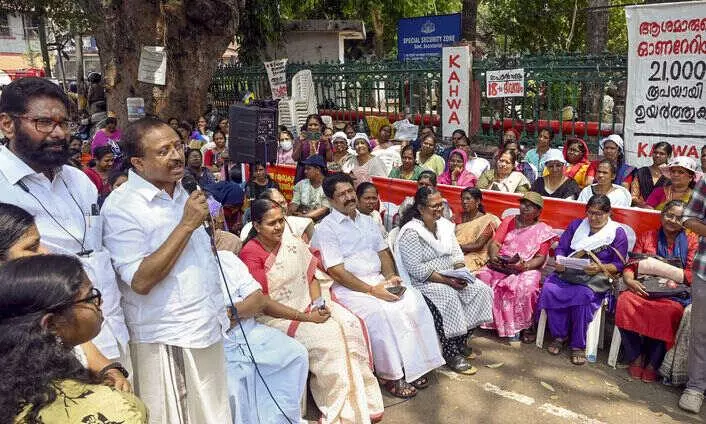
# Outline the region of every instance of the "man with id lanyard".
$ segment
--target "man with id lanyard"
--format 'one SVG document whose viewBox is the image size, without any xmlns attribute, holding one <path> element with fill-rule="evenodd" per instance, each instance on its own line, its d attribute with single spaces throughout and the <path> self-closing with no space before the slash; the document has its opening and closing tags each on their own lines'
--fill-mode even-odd
<svg viewBox="0 0 706 424">
<path fill-rule="evenodd" d="M 9 140 L 8 145 L 0 148 L 0 202 L 13 204 L 33 215 L 43 244 L 52 253 L 75 255 L 80 259 L 92 283 L 101 292 L 103 301 L 102 308 L 104 320 L 99 335 L 81 348 L 87 356 L 88 369 L 96 375 L 112 381 L 119 390 L 131 390 L 127 379 L 131 366 L 128 345 L 128 333 L 120 303 L 120 294 L 108 252 L 101 245 L 101 219 L 98 212 L 96 187 L 83 172 L 66 164 L 69 154 L 68 143 L 71 125 L 68 119 L 68 99 L 60 87 L 47 80 L 39 78 L 23 78 L 13 82 L 5 87 L 0 98 L 0 130 Z"/>
</svg>

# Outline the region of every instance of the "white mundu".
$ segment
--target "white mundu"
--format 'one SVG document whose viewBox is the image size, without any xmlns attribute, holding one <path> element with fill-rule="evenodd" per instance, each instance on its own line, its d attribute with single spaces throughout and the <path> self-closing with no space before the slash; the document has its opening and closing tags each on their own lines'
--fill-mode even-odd
<svg viewBox="0 0 706 424">
<path fill-rule="evenodd" d="M 224 344 L 230 405 L 233 413 L 233 424 L 270 423 L 287 422 L 287 418 L 283 417 L 279 407 L 293 423 L 300 423 L 301 412 L 300 401 L 305 390 L 309 372 L 308 353 L 305 347 L 293 338 L 281 331 L 257 322 L 254 318 L 243 319 L 224 334 Z M 261 286 L 250 274 L 245 264 L 230 251 L 218 251 L 227 281 L 227 286 L 222 282 L 221 289 L 226 296 L 229 289 L 234 305 L 242 301 L 254 292 L 261 290 Z M 252 350 L 253 356 L 262 375 L 262 379 L 258 375 L 248 349 Z M 263 378 L 273 395 L 268 394 Z M 225 302 L 230 306 L 230 299 L 226 297 Z M 277 404 L 273 401 L 272 396 L 277 400 Z"/>
<path fill-rule="evenodd" d="M 376 374 L 383 379 L 395 380 L 405 377 L 407 382 L 412 382 L 445 363 L 440 350 L 431 313 L 419 291 L 410 286 L 398 302 L 388 302 L 364 293 L 351 290 L 335 282 L 332 289 L 335 299 L 365 322 L 369 334 Z M 333 208 L 330 214 L 321 221 L 315 231 L 311 246 L 320 251 L 325 269 L 342 264 L 346 270 L 368 284 L 375 285 L 384 280 L 378 253 L 388 248 L 379 228 L 370 217 L 357 212 L 354 220 Z"/>
<path fill-rule="evenodd" d="M 119 276 L 126 322 L 130 333 L 136 392 L 150 409 L 150 423 L 166 424 L 192 422 L 208 424 L 230 422 L 231 418 L 227 397 L 222 331 L 229 326 L 220 285 L 219 271 L 207 234 L 202 226 L 193 232 L 176 262 L 163 280 L 158 283 L 146 294 L 137 294 L 131 287 L 132 280 L 144 259 L 159 249 L 181 221 L 188 194 L 178 182 L 171 196 L 130 170 L 127 182 L 108 196 L 101 212 L 104 224 L 103 239 L 105 247 L 110 251 L 113 264 Z"/>
<path fill-rule="evenodd" d="M 120 294 L 108 251 L 102 248 L 100 240 L 101 227 L 100 216 L 91 217 L 93 205 L 97 205 L 98 196 L 96 187 L 82 171 L 67 165 L 62 166 L 51 181 L 42 173 L 37 173 L 7 148 L 0 145 L 0 202 L 13 204 L 23 209 L 33 216 L 40 235 L 42 245 L 53 253 L 74 255 L 83 250 L 93 250 L 90 255 L 78 256 L 94 286 L 102 292 L 102 311 L 104 319 L 99 335 L 92 341 L 104 356 L 112 360 L 121 362 L 130 372 L 130 357 L 128 353 L 128 333 L 120 304 Z"/>
</svg>

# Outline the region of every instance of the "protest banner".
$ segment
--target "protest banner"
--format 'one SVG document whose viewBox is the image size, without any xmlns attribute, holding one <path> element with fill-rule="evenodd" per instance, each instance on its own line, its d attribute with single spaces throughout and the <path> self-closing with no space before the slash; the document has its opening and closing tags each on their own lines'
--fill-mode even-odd
<svg viewBox="0 0 706 424">
<path fill-rule="evenodd" d="M 486 96 L 489 98 L 514 97 L 524 97 L 525 83 L 524 77 L 525 75 L 524 68 L 518 68 L 517 69 L 490 71 L 486 71 Z"/>
<path fill-rule="evenodd" d="M 577 201 L 549 198 L 544 198 L 544 207 L 539 219 L 556 229 L 565 229 L 571 221 L 577 218 L 584 218 L 586 205 Z M 654 230 L 660 226 L 660 211 L 634 208 L 612 208 L 612 220 L 628 225 L 638 234 Z M 382 177 L 373 177 L 373 182 L 377 188 L 381 202 L 391 202 L 399 205 L 406 197 L 413 196 L 418 188 L 416 182 Z M 520 194 L 514 194 L 483 190 L 483 205 L 488 212 L 500 217 L 506 209 L 519 208 Z M 285 165 L 273 165 L 268 168 L 271 177 L 280 184 L 281 190 L 287 199 L 292 199 L 293 184 L 296 167 Z M 438 188 L 451 207 L 457 217 L 461 212 L 461 195 L 462 187 L 449 186 L 440 184 Z"/>
<path fill-rule="evenodd" d="M 165 85 L 166 80 L 167 58 L 167 53 L 164 47 L 160 46 L 142 46 L 138 68 L 138 81 L 158 85 Z"/>
<path fill-rule="evenodd" d="M 433 57 L 439 57 L 442 53 L 442 48 L 456 43 L 460 40 L 461 30 L 461 13 L 457 14 L 403 18 L 398 20 L 398 61 L 424 60 Z"/>
<path fill-rule="evenodd" d="M 272 94 L 272 99 L 281 99 L 287 97 L 287 88 L 286 69 L 288 58 L 280 59 L 268 62 L 264 62 L 264 66 L 267 72 Z"/>
<path fill-rule="evenodd" d="M 628 58 L 628 82 L 625 123 L 626 161 L 635 167 L 652 164 L 649 156 L 655 143 L 665 141 L 673 145 L 673 156 L 689 156 L 698 160 L 701 148 L 706 141 L 706 101 L 704 97 L 704 82 L 706 75 L 706 0 L 691 2 L 669 3 L 626 7 L 629 49 Z"/>
<path fill-rule="evenodd" d="M 442 55 L 442 136 L 450 139 L 453 132 L 458 129 L 463 129 L 468 135 L 470 122 L 469 95 L 472 75 L 471 70 L 472 58 L 469 46 L 444 47 Z"/>
</svg>

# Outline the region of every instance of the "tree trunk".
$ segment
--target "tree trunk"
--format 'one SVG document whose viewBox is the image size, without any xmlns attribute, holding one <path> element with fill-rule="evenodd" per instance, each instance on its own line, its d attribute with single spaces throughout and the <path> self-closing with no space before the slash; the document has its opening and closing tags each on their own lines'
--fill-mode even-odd
<svg viewBox="0 0 706 424">
<path fill-rule="evenodd" d="M 373 47 L 376 58 L 383 58 L 385 50 L 384 41 L 384 23 L 382 15 L 382 10 L 376 6 L 371 9 L 371 19 L 373 27 L 374 34 L 373 39 Z"/>
<path fill-rule="evenodd" d="M 609 9 L 605 7 L 610 5 L 610 0 L 589 0 L 587 15 L 586 35 L 587 49 L 589 54 L 601 54 L 606 50 L 608 34 Z M 604 7 L 599 9 L 591 9 L 597 7 Z"/>
<path fill-rule="evenodd" d="M 77 105 L 79 113 L 87 109 L 87 85 L 85 81 L 85 77 L 83 49 L 82 36 L 80 35 L 75 35 L 77 67 L 76 74 L 77 93 L 78 97 Z"/>
<path fill-rule="evenodd" d="M 45 16 L 41 15 L 38 17 L 39 21 L 38 36 L 42 58 L 46 78 L 51 78 L 52 76 L 50 60 L 47 43 L 46 30 L 46 21 Z M 29 34 L 24 35 L 29 39 Z"/>
<path fill-rule="evenodd" d="M 586 32 L 587 53 L 592 54 L 601 54 L 605 52 L 607 44 L 608 36 L 609 9 L 604 7 L 610 5 L 610 0 L 589 0 L 587 13 Z M 587 83 L 585 93 L 582 104 L 584 110 L 579 112 L 580 115 L 586 116 L 588 120 L 595 121 L 600 121 L 601 115 L 601 110 L 604 87 L 598 83 Z M 591 9 L 599 7 L 601 9 Z"/>
<path fill-rule="evenodd" d="M 462 39 L 473 43 L 476 39 L 477 14 L 478 8 L 478 0 L 463 0 L 462 11 Z"/>
<path fill-rule="evenodd" d="M 78 0 L 83 8 L 93 15 L 99 16 L 94 32 L 104 74 L 108 110 L 116 113 L 120 125 L 125 126 L 127 122 L 126 97 L 142 97 L 145 102 L 145 113 L 165 118 L 174 116 L 180 119 L 194 120 L 204 112 L 207 93 L 216 65 L 237 31 L 239 12 L 245 2 L 241 0 Z M 145 46 L 164 46 L 167 53 L 167 71 L 165 86 L 159 86 L 138 81 L 138 68 L 141 49 Z"/>
</svg>

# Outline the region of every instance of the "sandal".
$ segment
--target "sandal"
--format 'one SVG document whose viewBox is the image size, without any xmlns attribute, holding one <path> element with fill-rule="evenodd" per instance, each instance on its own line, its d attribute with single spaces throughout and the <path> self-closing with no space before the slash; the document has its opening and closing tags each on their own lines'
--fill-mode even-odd
<svg viewBox="0 0 706 424">
<path fill-rule="evenodd" d="M 570 356 L 570 360 L 572 364 L 580 366 L 580 365 L 584 365 L 586 361 L 585 353 L 586 352 L 582 349 L 578 350 L 572 350 Z"/>
<path fill-rule="evenodd" d="M 478 370 L 469 363 L 467 358 L 463 355 L 459 354 L 447 360 L 447 366 L 455 372 L 466 375 L 474 375 Z"/>
<path fill-rule="evenodd" d="M 413 386 L 408 383 L 403 378 L 396 380 L 386 380 L 382 382 L 382 386 L 390 395 L 401 398 L 406 399 L 412 398 L 417 395 L 417 390 Z"/>
<path fill-rule="evenodd" d="M 535 332 L 530 329 L 527 329 L 522 332 L 521 339 L 523 343 L 527 344 L 531 344 L 535 343 L 537 335 Z"/>
<path fill-rule="evenodd" d="M 559 339 L 554 339 L 549 345 L 547 349 L 548 352 L 552 355 L 559 355 L 561 352 L 564 346 L 565 342 L 565 340 Z"/>
<path fill-rule="evenodd" d="M 422 376 L 411 383 L 412 386 L 417 389 L 424 389 L 428 387 L 430 383 L 429 382 L 428 378 L 426 376 Z"/>
</svg>

